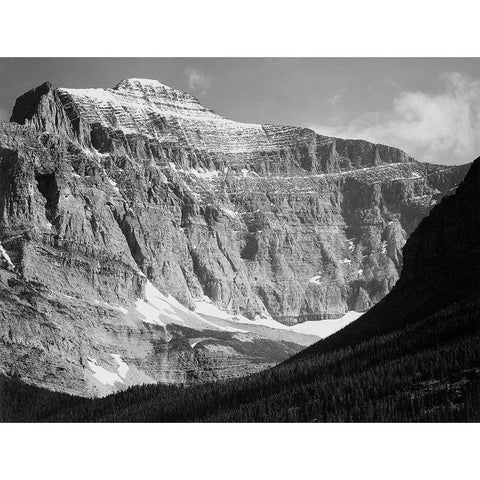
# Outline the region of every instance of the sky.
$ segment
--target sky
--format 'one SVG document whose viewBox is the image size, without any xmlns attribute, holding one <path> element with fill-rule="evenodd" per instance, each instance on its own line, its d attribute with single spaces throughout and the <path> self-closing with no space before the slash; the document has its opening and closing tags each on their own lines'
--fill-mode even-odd
<svg viewBox="0 0 480 480">
<path fill-rule="evenodd" d="M 391 58 L 101 58 L 0 58 L 0 120 L 9 119 L 16 97 L 48 80 L 55 86 L 75 88 L 112 87 L 125 78 L 150 78 L 174 88 L 186 91 L 197 97 L 203 105 L 230 119 L 252 123 L 266 123 L 309 127 L 321 134 L 350 138 L 359 138 L 400 148 L 421 161 L 445 164 L 458 164 L 470 162 L 480 154 L 480 59 L 462 58 L 415 58 L 411 59 Z"/>
</svg>

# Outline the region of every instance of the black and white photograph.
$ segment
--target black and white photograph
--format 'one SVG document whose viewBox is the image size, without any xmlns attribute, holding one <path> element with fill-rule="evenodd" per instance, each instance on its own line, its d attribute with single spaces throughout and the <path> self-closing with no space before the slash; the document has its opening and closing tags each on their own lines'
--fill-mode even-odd
<svg viewBox="0 0 480 480">
<path fill-rule="evenodd" d="M 55 423 L 71 432 L 84 423 L 88 439 L 103 431 L 92 423 L 119 424 L 113 432 L 128 443 L 130 423 L 147 430 L 150 440 L 182 423 L 194 435 L 206 424 L 218 424 L 226 444 L 236 435 L 235 424 L 245 424 L 248 441 L 234 447 L 240 458 L 262 445 L 254 440 L 258 424 L 275 424 L 279 453 L 301 437 L 310 445 L 336 424 L 411 424 L 423 424 L 478 424 L 480 417 L 480 59 L 474 56 L 356 55 L 250 55 L 147 55 L 151 50 L 136 46 L 137 55 L 97 55 L 81 48 L 73 55 L 0 55 L 0 422 L 12 430 Z M 308 424 L 308 435 L 278 424 Z M 179 13 L 176 35 L 188 37 Z M 116 459 L 127 462 L 128 453 L 116 450 Z"/>
</svg>

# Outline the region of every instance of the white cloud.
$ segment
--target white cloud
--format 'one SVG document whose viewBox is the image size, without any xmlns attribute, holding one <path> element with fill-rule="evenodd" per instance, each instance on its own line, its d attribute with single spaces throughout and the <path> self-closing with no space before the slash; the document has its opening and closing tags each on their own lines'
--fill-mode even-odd
<svg viewBox="0 0 480 480">
<path fill-rule="evenodd" d="M 209 77 L 194 69 L 190 68 L 186 70 L 187 82 L 189 89 L 193 91 L 197 94 L 201 96 L 205 95 L 210 85 L 211 81 Z"/>
<path fill-rule="evenodd" d="M 316 125 L 311 127 L 321 134 L 349 138 L 360 138 L 371 141 L 399 147 L 419 160 L 443 164 L 464 163 L 471 161 L 480 154 L 480 81 L 469 78 L 458 73 L 447 73 L 440 78 L 441 88 L 437 94 L 405 91 L 400 93 L 394 98 L 390 111 L 365 113 L 351 120 L 345 125 L 336 127 Z"/>
</svg>

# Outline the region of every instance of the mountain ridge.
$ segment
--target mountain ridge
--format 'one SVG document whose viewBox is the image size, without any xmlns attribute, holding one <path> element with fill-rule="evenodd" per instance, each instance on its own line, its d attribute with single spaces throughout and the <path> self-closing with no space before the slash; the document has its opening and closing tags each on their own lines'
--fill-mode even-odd
<svg viewBox="0 0 480 480">
<path fill-rule="evenodd" d="M 242 146 L 247 148 L 247 152 L 253 148 L 263 151 L 275 150 L 287 145 L 288 141 L 309 140 L 316 137 L 321 141 L 331 142 L 332 140 L 345 143 L 344 152 L 351 144 L 360 145 L 368 152 L 372 164 L 393 157 L 400 163 L 414 160 L 401 150 L 381 144 L 376 144 L 362 140 L 352 140 L 335 138 L 316 134 L 313 130 L 304 127 L 286 126 L 277 126 L 273 124 L 260 124 L 239 122 L 225 118 L 215 113 L 212 109 L 206 108 L 192 95 L 169 87 L 157 81 L 144 79 L 124 79 L 113 88 L 93 88 L 87 89 L 55 88 L 48 82 L 20 97 L 17 101 L 12 114 L 11 121 L 22 123 L 42 124 L 43 130 L 47 125 L 42 115 L 51 115 L 50 111 L 43 111 L 46 105 L 39 104 L 39 109 L 35 112 L 25 108 L 36 102 L 36 95 L 46 96 L 46 103 L 52 102 L 49 96 L 66 108 L 67 114 L 70 110 L 72 124 L 76 122 L 85 114 L 87 123 L 98 125 L 105 128 L 122 130 L 126 133 L 136 133 L 156 138 L 156 133 L 160 133 L 162 125 L 156 124 L 153 118 L 150 123 L 143 121 L 136 124 L 134 128 L 136 114 L 143 109 L 143 114 L 151 109 L 160 117 L 177 117 L 190 121 L 198 116 L 200 120 L 215 124 L 226 124 L 233 128 L 232 135 L 242 135 Z M 127 110 L 121 119 L 115 124 L 108 117 L 108 110 L 116 103 L 120 103 L 123 108 Z M 221 152 L 230 153 L 236 145 L 234 139 L 224 141 Z M 207 150 L 212 145 L 193 141 L 194 148 Z M 248 128 L 254 129 L 256 134 L 260 134 L 260 138 L 253 138 L 253 145 L 247 143 L 252 139 Z M 275 129 L 286 129 L 286 134 L 284 139 L 275 135 Z M 280 145 L 265 142 L 265 137 L 275 140 L 281 140 Z M 73 125 L 78 137 L 81 138 L 81 128 L 77 125 Z M 210 132 L 203 132 L 203 140 L 208 142 Z M 89 109 L 91 100 L 97 102 L 96 109 Z M 293 130 L 299 138 L 293 138 L 288 135 Z M 221 136 L 224 132 L 216 130 L 214 136 Z M 89 145 L 89 141 L 85 136 L 82 143 Z M 238 151 L 233 150 L 235 154 L 243 151 Z M 270 133 L 267 129 L 273 129 Z"/>
</svg>

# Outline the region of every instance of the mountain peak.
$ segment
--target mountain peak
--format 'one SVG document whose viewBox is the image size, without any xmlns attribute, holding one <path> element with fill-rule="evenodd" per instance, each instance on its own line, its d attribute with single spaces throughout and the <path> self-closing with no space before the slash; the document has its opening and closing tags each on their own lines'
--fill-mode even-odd
<svg viewBox="0 0 480 480">
<path fill-rule="evenodd" d="M 126 78 L 112 88 L 37 88 L 20 97 L 16 103 L 12 120 L 22 124 L 27 122 L 39 128 L 57 133 L 61 131 L 80 142 L 86 148 L 93 147 L 102 153 L 126 154 L 131 157 L 153 158 L 165 164 L 166 152 L 181 149 L 189 154 L 180 161 L 182 167 L 248 170 L 259 174 L 302 175 L 306 171 L 314 173 L 327 173 L 353 170 L 382 164 L 407 163 L 414 160 L 404 152 L 392 147 L 377 145 L 368 142 L 336 139 L 317 135 L 314 131 L 300 127 L 238 122 L 224 117 L 205 107 L 191 94 L 170 87 L 155 79 Z"/>
<path fill-rule="evenodd" d="M 143 90 L 148 88 L 153 89 L 160 89 L 174 91 L 174 89 L 162 83 L 155 79 L 131 78 L 124 79 L 115 86 L 113 90 Z"/>
</svg>

